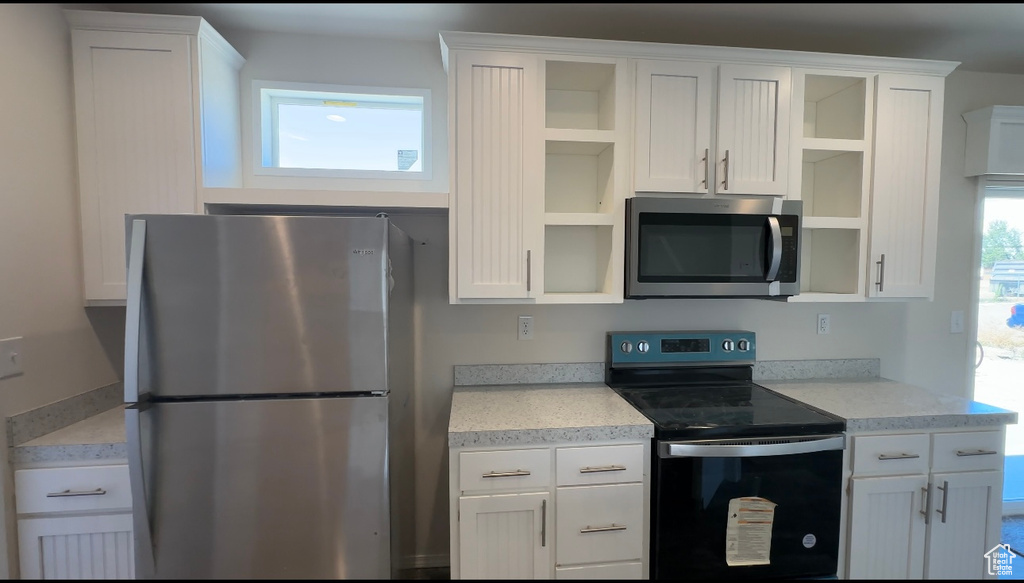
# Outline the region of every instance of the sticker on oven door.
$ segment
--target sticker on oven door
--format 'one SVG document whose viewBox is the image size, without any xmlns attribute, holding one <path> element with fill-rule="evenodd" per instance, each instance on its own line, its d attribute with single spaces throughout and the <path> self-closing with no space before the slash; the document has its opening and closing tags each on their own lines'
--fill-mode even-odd
<svg viewBox="0 0 1024 583">
<path fill-rule="evenodd" d="M 814 534 L 807 534 L 802 538 L 802 543 L 805 548 L 809 549 L 815 546 L 816 542 L 816 538 Z"/>
<path fill-rule="evenodd" d="M 726 561 L 728 566 L 770 565 L 770 554 L 773 522 L 776 504 L 766 499 L 758 497 L 743 497 L 731 499 L 729 503 L 726 539 Z"/>
</svg>

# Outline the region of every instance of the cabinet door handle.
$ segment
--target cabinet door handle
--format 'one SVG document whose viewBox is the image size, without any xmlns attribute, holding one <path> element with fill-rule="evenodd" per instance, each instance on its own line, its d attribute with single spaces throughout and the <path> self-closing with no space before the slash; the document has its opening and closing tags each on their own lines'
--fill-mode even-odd
<svg viewBox="0 0 1024 583">
<path fill-rule="evenodd" d="M 924 521 L 927 526 L 928 522 L 928 511 L 927 500 L 930 484 L 925 487 L 921 487 L 922 494 L 921 501 L 921 508 L 919 511 L 924 517 Z"/>
<path fill-rule="evenodd" d="M 541 518 L 542 522 L 542 526 L 541 537 L 542 547 L 546 547 L 546 500 L 542 500 L 542 516 Z"/>
<path fill-rule="evenodd" d="M 878 275 L 878 280 L 875 285 L 877 286 L 879 292 L 884 291 L 884 277 L 885 255 L 881 253 L 880 260 L 875 263 L 879 266 Z"/>
<path fill-rule="evenodd" d="M 531 263 L 531 250 L 527 250 L 526 259 L 526 287 L 528 292 L 532 291 L 531 290 L 531 278 L 532 274 Z"/>
<path fill-rule="evenodd" d="M 957 450 L 955 454 L 959 457 L 962 457 L 984 455 L 997 455 L 999 451 L 976 449 L 978 450 Z"/>
<path fill-rule="evenodd" d="M 605 472 L 624 471 L 627 469 L 625 466 L 613 465 L 597 467 L 586 467 L 580 468 L 580 474 L 590 473 Z"/>
<path fill-rule="evenodd" d="M 897 460 L 906 459 L 913 459 L 921 457 L 919 454 L 913 454 L 901 453 L 899 454 L 879 454 L 877 458 L 881 461 Z"/>
<path fill-rule="evenodd" d="M 69 497 L 92 496 L 98 496 L 105 495 L 106 491 L 101 488 L 89 491 L 79 491 L 65 490 L 61 492 L 50 493 L 46 494 L 46 497 Z"/>
<path fill-rule="evenodd" d="M 581 534 L 595 533 L 606 532 L 619 531 L 623 531 L 628 528 L 624 525 L 617 525 L 613 523 L 609 526 L 597 527 L 586 526 L 586 527 L 579 530 Z"/>
<path fill-rule="evenodd" d="M 944 481 L 942 486 L 936 487 L 943 492 L 943 497 L 941 507 L 941 509 L 937 509 L 937 513 L 939 513 L 942 517 L 941 523 L 946 523 L 947 506 L 949 494 L 948 489 L 948 481 Z"/>
<path fill-rule="evenodd" d="M 500 472 L 495 472 L 493 471 L 488 473 L 482 474 L 482 478 L 496 478 L 507 477 L 526 476 L 531 475 L 531 471 L 518 469 L 514 471 Z"/>
<path fill-rule="evenodd" d="M 724 160 L 723 185 L 723 190 L 728 190 L 729 188 L 728 184 L 729 172 L 729 150 L 725 150 Z"/>
<path fill-rule="evenodd" d="M 702 161 L 704 165 L 704 177 L 702 182 L 702 186 L 706 189 L 708 188 L 709 172 L 709 149 L 706 147 Z"/>
</svg>

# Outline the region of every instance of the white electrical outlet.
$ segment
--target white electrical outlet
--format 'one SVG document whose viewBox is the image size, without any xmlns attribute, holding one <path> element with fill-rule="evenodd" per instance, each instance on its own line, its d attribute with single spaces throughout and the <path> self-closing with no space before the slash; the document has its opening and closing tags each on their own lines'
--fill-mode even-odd
<svg viewBox="0 0 1024 583">
<path fill-rule="evenodd" d="M 16 337 L 7 339 L 0 340 L 0 379 L 23 374 L 22 362 L 23 358 L 21 343 L 23 337 Z"/>
<path fill-rule="evenodd" d="M 830 316 L 827 314 L 817 314 L 817 334 L 829 334 L 830 330 Z"/>
<path fill-rule="evenodd" d="M 518 340 L 533 340 L 533 316 L 519 316 L 518 321 Z"/>
<path fill-rule="evenodd" d="M 951 311 L 950 332 L 952 334 L 959 334 L 964 332 L 964 312 L 959 310 Z"/>
</svg>

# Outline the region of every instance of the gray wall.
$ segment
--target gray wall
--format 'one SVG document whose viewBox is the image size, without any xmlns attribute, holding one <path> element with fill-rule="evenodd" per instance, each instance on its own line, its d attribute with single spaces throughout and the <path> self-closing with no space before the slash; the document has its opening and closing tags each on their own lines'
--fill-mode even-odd
<svg viewBox="0 0 1024 583">
<path fill-rule="evenodd" d="M 82 277 L 70 42 L 66 23 L 57 5 L 0 4 L 0 79 L 4 80 L 0 103 L 0 285 L 0 338 L 23 336 L 24 375 L 0 380 L 0 419 L 118 381 L 123 339 L 123 310 L 83 309 Z M 0 549 L 5 542 L 14 550 L 12 481 L 7 460 L 6 430 L 0 432 L 0 464 L 3 501 L 0 511 L 6 518 L 7 529 L 0 529 Z M 0 576 L 8 574 L 6 558 L 0 552 Z"/>
</svg>

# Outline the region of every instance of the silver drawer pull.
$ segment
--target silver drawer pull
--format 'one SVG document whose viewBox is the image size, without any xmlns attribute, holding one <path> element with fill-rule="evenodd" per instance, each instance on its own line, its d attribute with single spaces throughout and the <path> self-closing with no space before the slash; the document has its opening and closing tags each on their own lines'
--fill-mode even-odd
<svg viewBox="0 0 1024 583">
<path fill-rule="evenodd" d="M 896 460 L 907 459 L 915 459 L 921 456 L 918 454 L 911 454 L 902 453 L 898 454 L 879 454 L 877 458 L 881 461 Z"/>
<path fill-rule="evenodd" d="M 531 475 L 531 472 L 526 470 L 514 470 L 516 471 L 502 472 L 490 472 L 482 475 L 483 478 L 496 478 L 505 477 L 526 476 Z"/>
<path fill-rule="evenodd" d="M 608 465 L 610 466 L 594 467 L 586 467 L 580 468 L 580 474 L 587 473 L 607 472 L 620 471 L 625 471 L 627 467 L 616 465 Z"/>
<path fill-rule="evenodd" d="M 959 457 L 973 456 L 982 455 L 997 455 L 999 451 L 976 449 L 978 450 L 957 450 L 955 454 Z"/>
<path fill-rule="evenodd" d="M 91 496 L 98 496 L 105 495 L 106 491 L 101 488 L 97 488 L 96 490 L 88 491 L 75 491 L 67 490 L 60 492 L 50 493 L 46 494 L 46 497 L 68 497 Z"/>
<path fill-rule="evenodd" d="M 590 527 L 589 525 L 584 528 L 580 529 L 580 534 L 594 533 L 605 532 L 618 531 L 622 531 L 628 528 L 624 525 L 617 525 L 613 523 L 613 524 L 609 526 L 599 527 Z"/>
</svg>

